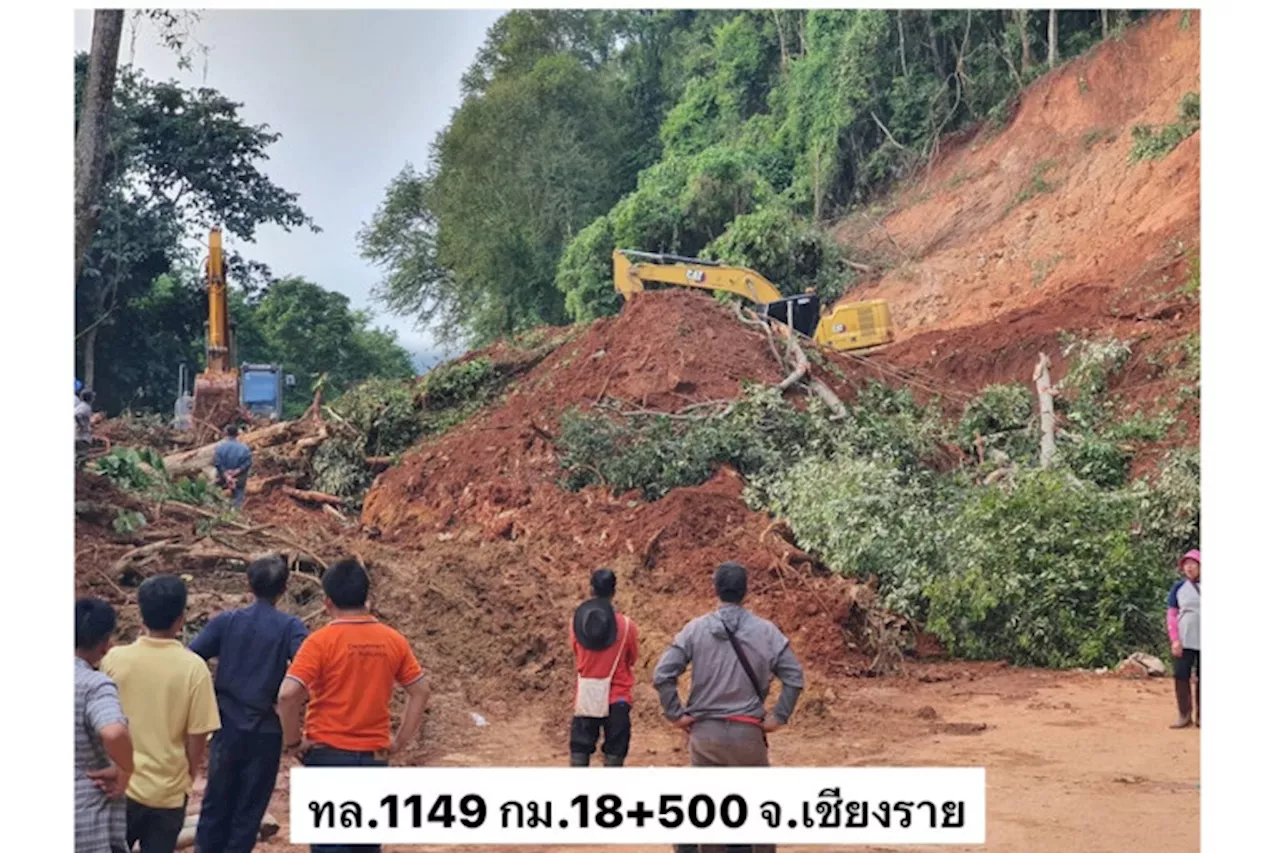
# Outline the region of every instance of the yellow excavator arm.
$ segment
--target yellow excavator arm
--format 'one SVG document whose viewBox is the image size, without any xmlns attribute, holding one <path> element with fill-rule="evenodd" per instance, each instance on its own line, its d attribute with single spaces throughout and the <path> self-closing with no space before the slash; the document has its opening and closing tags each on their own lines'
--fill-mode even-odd
<svg viewBox="0 0 1280 853">
<path fill-rule="evenodd" d="M 778 288 L 757 272 L 748 268 L 731 266 L 704 260 L 626 250 L 613 250 L 614 286 L 627 301 L 636 293 L 644 291 L 644 282 L 671 284 L 733 293 L 759 304 L 775 302 L 784 298 Z"/>
<path fill-rule="evenodd" d="M 813 338 L 816 343 L 841 351 L 860 349 L 883 345 L 893 340 L 892 325 L 887 303 L 884 299 L 841 304 L 822 311 L 815 295 L 809 293 L 787 297 L 765 277 L 752 269 L 727 265 L 713 261 L 670 255 L 615 249 L 612 255 L 615 288 L 627 302 L 637 293 L 644 291 L 646 282 L 684 286 L 731 293 L 747 299 L 760 306 L 765 314 Z"/>
<path fill-rule="evenodd" d="M 192 408 L 192 417 L 202 438 L 211 439 L 219 429 L 240 415 L 240 379 L 238 370 L 234 366 L 234 330 L 229 318 L 224 261 L 220 228 L 213 228 L 209 236 L 209 254 L 206 271 L 209 310 L 207 336 L 205 371 L 196 376 Z"/>
</svg>

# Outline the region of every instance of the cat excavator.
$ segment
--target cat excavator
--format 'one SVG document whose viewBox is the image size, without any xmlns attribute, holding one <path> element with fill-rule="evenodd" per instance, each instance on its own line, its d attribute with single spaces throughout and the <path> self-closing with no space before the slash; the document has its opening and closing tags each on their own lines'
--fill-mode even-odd
<svg viewBox="0 0 1280 853">
<path fill-rule="evenodd" d="M 283 384 L 292 384 L 292 376 L 284 376 L 278 364 L 246 364 L 236 368 L 235 330 L 229 314 L 221 229 L 214 228 L 210 230 L 205 274 L 208 297 L 208 318 L 206 332 L 206 368 L 195 379 L 189 419 L 198 432 L 209 439 L 234 419 L 261 416 L 277 419 L 282 416 Z"/>
<path fill-rule="evenodd" d="M 751 300 L 759 312 L 814 340 L 817 344 L 841 351 L 865 349 L 889 343 L 894 339 L 887 301 L 882 299 L 838 304 L 824 310 L 816 294 L 811 292 L 785 297 L 779 289 L 761 274 L 749 268 L 726 265 L 720 262 L 674 255 L 615 249 L 612 255 L 615 288 L 627 302 L 637 293 L 644 291 L 646 283 L 676 285 L 729 293 Z"/>
</svg>

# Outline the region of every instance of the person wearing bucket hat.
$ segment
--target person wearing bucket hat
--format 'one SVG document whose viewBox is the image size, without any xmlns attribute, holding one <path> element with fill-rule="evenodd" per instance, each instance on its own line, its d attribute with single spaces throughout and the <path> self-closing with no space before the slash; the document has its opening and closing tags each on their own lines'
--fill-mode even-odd
<svg viewBox="0 0 1280 853">
<path fill-rule="evenodd" d="M 1167 601 L 1167 626 L 1174 662 L 1174 684 L 1179 718 L 1170 728 L 1187 728 L 1193 724 L 1199 728 L 1201 720 L 1200 685 L 1201 676 L 1200 657 L 1200 577 L 1201 559 L 1199 549 L 1187 551 L 1179 561 L 1179 570 L 1183 577 L 1172 586 Z M 1195 670 L 1194 713 L 1193 718 L 1191 675 Z"/>
<path fill-rule="evenodd" d="M 592 597 L 582 603 L 574 613 L 570 635 L 577 671 L 574 714 L 570 728 L 570 766 L 588 767 L 602 728 L 604 736 L 602 747 L 605 766 L 622 766 L 629 750 L 631 730 L 630 714 L 635 665 L 638 657 L 637 629 L 632 621 L 614 610 L 612 601 L 616 588 L 616 575 L 610 568 L 600 568 L 592 573 L 590 583 Z"/>
</svg>

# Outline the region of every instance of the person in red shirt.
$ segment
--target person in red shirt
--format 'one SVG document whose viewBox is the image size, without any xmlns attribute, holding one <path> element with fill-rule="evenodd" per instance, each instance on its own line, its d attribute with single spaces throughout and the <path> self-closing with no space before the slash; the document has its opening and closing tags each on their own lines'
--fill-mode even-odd
<svg viewBox="0 0 1280 853">
<path fill-rule="evenodd" d="M 593 572 L 590 581 L 592 597 L 578 607 L 573 617 L 570 638 L 575 657 L 577 680 L 574 715 L 570 728 L 570 766 L 588 767 L 602 728 L 604 735 L 602 747 L 604 766 L 623 766 L 629 748 L 631 732 L 630 714 L 634 681 L 634 669 L 638 656 L 638 632 L 633 622 L 623 614 L 614 612 L 612 601 L 616 588 L 616 577 L 612 569 L 602 568 Z"/>
</svg>

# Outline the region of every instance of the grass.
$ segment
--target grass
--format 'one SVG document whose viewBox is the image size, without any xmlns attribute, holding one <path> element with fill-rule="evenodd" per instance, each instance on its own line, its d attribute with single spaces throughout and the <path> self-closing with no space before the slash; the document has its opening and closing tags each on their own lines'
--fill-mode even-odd
<svg viewBox="0 0 1280 853">
<path fill-rule="evenodd" d="M 1165 156 L 1184 140 L 1200 128 L 1200 96 L 1198 92 L 1187 92 L 1180 101 L 1178 120 L 1164 126 L 1156 127 L 1144 124 L 1137 125 L 1132 129 L 1133 143 L 1129 157 L 1129 163 L 1158 159 Z"/>
<path fill-rule="evenodd" d="M 1045 175 L 1054 168 L 1057 162 L 1051 159 L 1040 161 L 1035 165 L 1027 182 L 1005 209 L 1004 215 L 1008 214 L 1012 209 L 1038 195 L 1050 193 L 1056 188 L 1045 179 Z"/>
<path fill-rule="evenodd" d="M 1090 150 L 1097 144 L 1104 141 L 1109 144 L 1115 141 L 1116 137 L 1115 133 L 1111 130 L 1106 128 L 1093 128 L 1086 132 L 1082 138 L 1082 147 L 1086 150 Z"/>
</svg>

